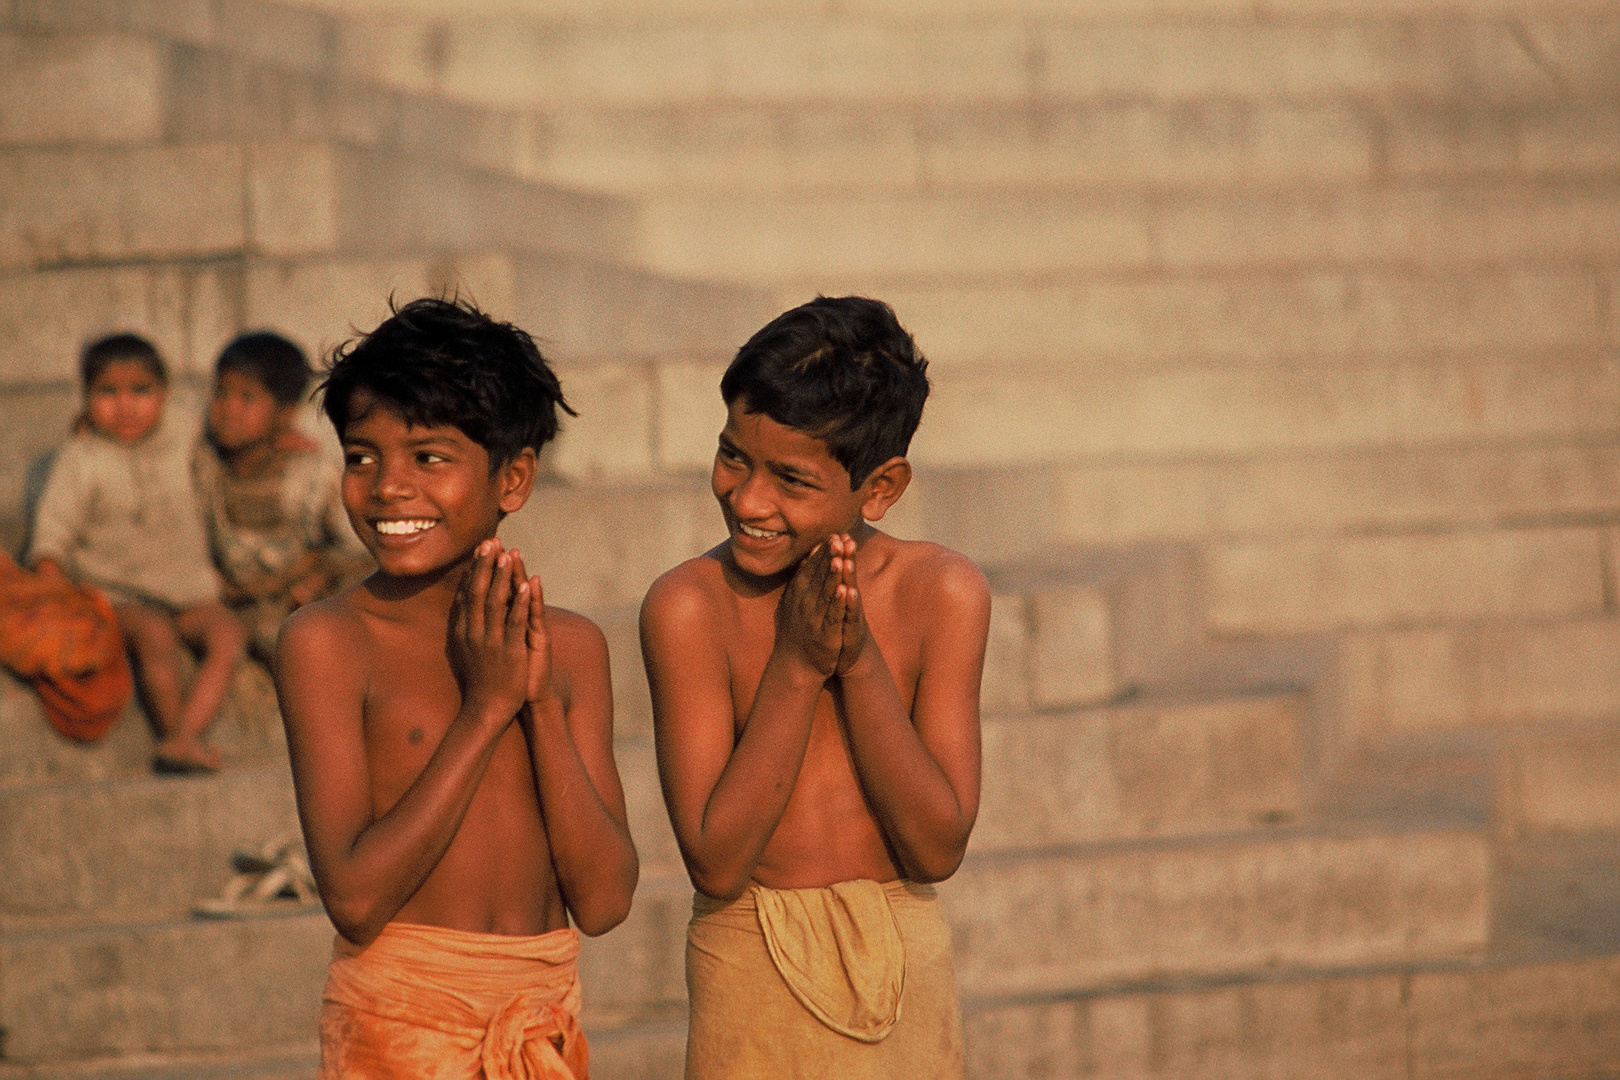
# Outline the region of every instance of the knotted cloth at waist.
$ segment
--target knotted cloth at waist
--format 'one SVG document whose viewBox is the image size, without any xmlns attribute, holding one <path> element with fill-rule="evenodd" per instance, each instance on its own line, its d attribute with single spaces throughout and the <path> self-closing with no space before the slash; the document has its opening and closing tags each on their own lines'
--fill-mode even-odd
<svg viewBox="0 0 1620 1080">
<path fill-rule="evenodd" d="M 581 998 L 577 974 L 579 935 L 570 927 L 535 936 L 504 936 L 393 922 L 364 950 L 338 937 L 323 997 L 321 1079 L 376 1080 L 425 1076 L 496 1080 L 587 1080 L 588 1049 L 578 1023 Z"/>
</svg>

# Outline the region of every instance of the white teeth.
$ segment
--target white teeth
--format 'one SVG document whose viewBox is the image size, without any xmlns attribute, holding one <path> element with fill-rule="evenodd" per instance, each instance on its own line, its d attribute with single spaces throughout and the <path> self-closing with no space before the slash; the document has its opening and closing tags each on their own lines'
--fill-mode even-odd
<svg viewBox="0 0 1620 1080">
<path fill-rule="evenodd" d="M 783 533 L 755 528 L 744 523 L 739 522 L 739 528 L 747 536 L 758 539 L 771 539 L 783 535 Z"/>
<path fill-rule="evenodd" d="M 421 519 L 412 520 L 380 520 L 375 523 L 375 527 L 378 532 L 385 535 L 408 535 L 423 531 L 433 526 L 435 522 L 431 520 Z"/>
</svg>

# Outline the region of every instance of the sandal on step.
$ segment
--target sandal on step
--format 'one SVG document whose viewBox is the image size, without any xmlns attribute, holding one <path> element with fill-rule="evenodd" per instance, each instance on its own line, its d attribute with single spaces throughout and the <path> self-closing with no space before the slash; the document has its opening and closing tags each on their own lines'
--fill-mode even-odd
<svg viewBox="0 0 1620 1080">
<path fill-rule="evenodd" d="M 297 912 L 319 909 L 321 904 L 313 877 L 304 854 L 302 841 L 296 837 L 284 837 L 272 841 L 256 852 L 240 850 L 232 854 L 232 863 L 237 872 L 224 887 L 220 896 L 199 902 L 192 910 L 196 917 L 217 919 L 238 918 L 270 913 Z"/>
</svg>

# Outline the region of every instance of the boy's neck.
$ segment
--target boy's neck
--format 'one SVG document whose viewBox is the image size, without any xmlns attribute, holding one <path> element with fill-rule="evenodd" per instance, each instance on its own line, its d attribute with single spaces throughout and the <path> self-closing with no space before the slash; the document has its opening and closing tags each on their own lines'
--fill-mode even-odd
<svg viewBox="0 0 1620 1080">
<path fill-rule="evenodd" d="M 446 619 L 461 585 L 462 579 L 473 560 L 472 550 L 456 561 L 426 574 L 406 576 L 391 575 L 380 569 L 367 578 L 364 585 L 374 598 L 403 612 L 408 611 L 420 618 Z"/>
</svg>

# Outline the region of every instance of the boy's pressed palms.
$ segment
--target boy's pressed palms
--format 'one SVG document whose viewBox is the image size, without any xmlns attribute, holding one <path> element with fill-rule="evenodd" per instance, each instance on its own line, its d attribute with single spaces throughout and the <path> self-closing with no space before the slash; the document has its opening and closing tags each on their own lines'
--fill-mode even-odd
<svg viewBox="0 0 1620 1080">
<path fill-rule="evenodd" d="M 461 687 L 463 701 L 473 703 L 478 712 L 510 721 L 526 701 L 529 663 L 527 633 L 530 583 L 520 579 L 514 587 L 514 558 L 502 551 L 498 540 L 488 540 L 476 549 L 474 560 L 465 575 L 451 609 L 448 636 L 448 651 L 451 667 Z"/>
<path fill-rule="evenodd" d="M 856 543 L 848 534 L 834 537 L 828 542 L 834 545 L 840 565 L 838 592 L 843 604 L 843 615 L 840 650 L 835 673 L 840 676 L 848 674 L 864 656 L 871 641 L 868 625 L 865 619 L 857 583 Z"/>
<path fill-rule="evenodd" d="M 528 602 L 526 619 L 527 673 L 526 700 L 531 703 L 543 701 L 551 690 L 552 656 L 550 632 L 545 613 L 543 585 L 539 575 L 528 576 L 520 555 L 514 549 L 512 553 L 514 579 L 528 583 Z"/>
<path fill-rule="evenodd" d="M 818 545 L 801 563 L 783 591 L 776 612 L 777 636 L 779 644 L 791 650 L 823 678 L 829 678 L 836 673 L 843 642 L 844 602 L 839 590 L 840 574 L 833 569 L 830 541 Z"/>
</svg>

